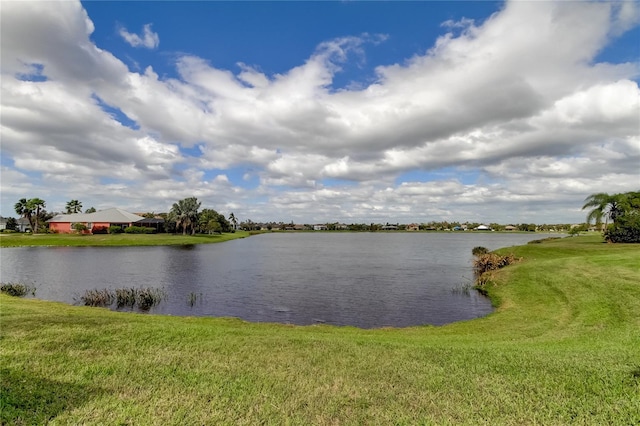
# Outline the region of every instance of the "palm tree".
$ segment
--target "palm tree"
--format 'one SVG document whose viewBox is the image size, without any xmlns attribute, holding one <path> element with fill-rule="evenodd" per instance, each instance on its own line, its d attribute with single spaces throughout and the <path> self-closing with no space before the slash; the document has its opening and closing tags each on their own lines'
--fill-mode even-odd
<svg viewBox="0 0 640 426">
<path fill-rule="evenodd" d="M 177 227 L 182 226 L 183 231 L 183 235 L 186 235 L 186 231 L 188 227 L 191 227 L 192 235 L 195 234 L 195 225 L 197 224 L 198 214 L 198 210 L 201 204 L 196 197 L 190 197 L 174 203 L 170 212 L 175 219 Z"/>
<path fill-rule="evenodd" d="M 67 214 L 78 213 L 82 211 L 82 203 L 78 200 L 72 200 L 66 203 L 66 212 Z"/>
<path fill-rule="evenodd" d="M 615 224 L 616 219 L 624 213 L 621 203 L 621 194 L 610 195 L 606 193 L 596 193 L 590 195 L 585 199 L 585 203 L 582 208 L 583 210 L 591 207 L 591 211 L 588 214 L 586 220 L 588 224 L 594 219 L 597 226 L 602 223 L 602 219 L 605 218 L 605 227 L 610 218 Z"/>
<path fill-rule="evenodd" d="M 38 231 L 39 227 L 39 219 L 41 211 L 45 206 L 46 208 L 46 202 L 43 200 L 39 198 L 33 198 L 28 201 L 32 206 L 36 213 L 35 216 L 35 226 L 34 233 Z"/>
<path fill-rule="evenodd" d="M 33 206 L 27 198 L 22 198 L 13 206 L 17 214 L 21 217 L 26 218 L 29 222 L 32 231 L 34 228 L 32 214 L 33 216 Z"/>
<path fill-rule="evenodd" d="M 238 229 L 237 228 L 237 219 L 233 212 L 229 214 L 229 221 L 231 221 L 232 222 L 234 226 L 234 230 Z"/>
</svg>

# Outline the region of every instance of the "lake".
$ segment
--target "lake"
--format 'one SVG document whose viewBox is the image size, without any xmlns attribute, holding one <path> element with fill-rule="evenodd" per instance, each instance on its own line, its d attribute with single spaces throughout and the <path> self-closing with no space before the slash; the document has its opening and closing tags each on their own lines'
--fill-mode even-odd
<svg viewBox="0 0 640 426">
<path fill-rule="evenodd" d="M 167 296 L 151 313 L 191 316 L 237 317 L 248 321 L 288 323 L 300 325 L 317 324 L 349 325 L 363 328 L 402 327 L 427 324 L 438 325 L 481 317 L 493 311 L 490 301 L 475 291 L 460 291 L 473 280 L 471 249 L 477 245 L 493 249 L 521 244 L 549 236 L 540 234 L 459 232 L 453 233 L 363 233 L 289 232 L 264 234 L 218 244 L 187 246 L 127 247 L 40 247 L 4 248 L 0 250 L 0 281 L 25 283 L 36 287 L 36 298 L 78 304 L 85 290 L 130 287 L 152 287 L 164 289 Z"/>
</svg>

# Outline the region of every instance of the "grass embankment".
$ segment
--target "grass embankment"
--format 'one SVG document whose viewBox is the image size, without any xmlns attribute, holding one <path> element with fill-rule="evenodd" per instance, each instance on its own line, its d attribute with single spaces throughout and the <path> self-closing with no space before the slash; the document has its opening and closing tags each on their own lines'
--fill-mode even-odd
<svg viewBox="0 0 640 426">
<path fill-rule="evenodd" d="M 0 233 L 0 247 L 41 246 L 143 246 L 166 245 L 188 245 L 193 244 L 216 243 L 249 236 L 249 232 L 238 231 L 233 233 L 206 235 L 187 235 L 158 233 L 160 234 L 104 234 L 90 235 L 70 234 L 46 234 Z"/>
<path fill-rule="evenodd" d="M 252 324 L 232 319 L 165 317 L 113 312 L 105 309 L 67 306 L 63 304 L 0 296 L 1 312 L 2 423 L 17 424 L 174 424 L 546 424 L 636 425 L 640 420 L 640 245 L 607 245 L 589 237 L 558 240 L 508 249 L 525 260 L 498 272 L 489 292 L 502 303 L 495 313 L 485 318 L 439 327 L 369 330 L 323 326 L 299 327 L 268 324 Z"/>
</svg>

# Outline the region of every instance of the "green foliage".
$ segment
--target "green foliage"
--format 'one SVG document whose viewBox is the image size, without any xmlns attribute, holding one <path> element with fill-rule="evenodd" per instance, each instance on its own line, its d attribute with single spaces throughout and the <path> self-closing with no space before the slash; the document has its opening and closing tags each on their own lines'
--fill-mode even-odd
<svg viewBox="0 0 640 426">
<path fill-rule="evenodd" d="M 587 221 L 595 220 L 596 224 L 600 224 L 603 217 L 613 222 L 608 226 L 604 233 L 605 240 L 614 243 L 636 243 L 640 242 L 640 191 L 609 195 L 611 194 L 599 193 L 590 195 L 585 201 L 583 209 L 592 208 L 587 217 Z"/>
<path fill-rule="evenodd" d="M 17 221 L 15 218 L 11 217 L 7 219 L 6 230 L 15 231 L 16 231 L 18 226 Z"/>
<path fill-rule="evenodd" d="M 66 212 L 67 214 L 71 214 L 80 213 L 82 210 L 82 203 L 78 200 L 70 200 L 70 201 L 66 203 Z"/>
<path fill-rule="evenodd" d="M 195 234 L 196 228 L 198 224 L 198 209 L 200 208 L 201 204 L 196 197 L 189 197 L 174 203 L 172 207 L 168 218 L 170 221 L 175 222 L 177 227 L 181 227 L 185 236 L 187 229 L 191 229 L 191 235 Z"/>
<path fill-rule="evenodd" d="M 633 214 L 629 213 L 620 217 L 616 223 L 609 225 L 604 234 L 605 239 L 613 243 L 640 243 L 640 211 Z"/>
<path fill-rule="evenodd" d="M 74 223 L 73 226 L 72 226 L 75 231 L 79 233 L 83 233 L 83 232 L 88 230 L 88 227 L 83 223 Z"/>
<path fill-rule="evenodd" d="M 129 226 L 124 229 L 124 233 L 131 234 L 152 234 L 156 232 L 154 228 L 145 227 L 139 226 Z"/>
<path fill-rule="evenodd" d="M 111 234 L 119 234 L 124 232 L 123 228 L 121 226 L 117 225 L 112 225 L 108 227 L 108 233 Z"/>
<path fill-rule="evenodd" d="M 478 246 L 477 246 L 472 249 L 472 255 L 475 256 L 480 256 L 488 253 L 489 251 L 486 247 Z"/>
</svg>

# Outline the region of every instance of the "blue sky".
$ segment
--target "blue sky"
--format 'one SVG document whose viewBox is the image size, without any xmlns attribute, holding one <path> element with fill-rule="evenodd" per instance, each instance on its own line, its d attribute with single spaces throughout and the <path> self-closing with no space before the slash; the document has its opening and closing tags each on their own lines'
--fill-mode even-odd
<svg viewBox="0 0 640 426">
<path fill-rule="evenodd" d="M 98 209 L 115 206 L 134 211 L 167 211 L 174 201 L 196 195 L 206 207 L 254 221 L 341 222 L 421 222 L 444 220 L 513 223 L 525 222 L 554 223 L 583 221 L 582 202 L 590 193 L 639 190 L 640 175 L 639 11 L 637 2 L 67 2 L 9 2 L 2 7 L 2 216 L 13 216 L 13 204 L 20 198 L 43 197 L 49 210 L 60 211 L 71 198 Z"/>
</svg>

